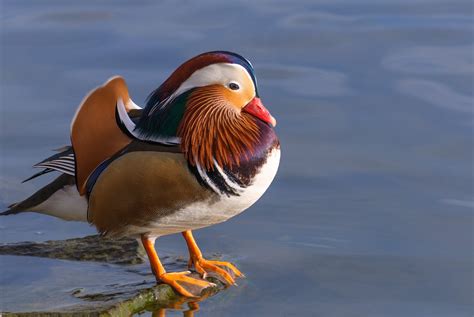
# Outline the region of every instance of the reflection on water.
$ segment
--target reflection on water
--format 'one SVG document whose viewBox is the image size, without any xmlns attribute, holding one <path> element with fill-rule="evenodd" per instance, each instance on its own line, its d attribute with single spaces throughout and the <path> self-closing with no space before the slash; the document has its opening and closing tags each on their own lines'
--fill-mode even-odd
<svg viewBox="0 0 474 317">
<path fill-rule="evenodd" d="M 126 77 L 134 100 L 139 104 L 182 61 L 203 51 L 222 49 L 236 51 L 251 59 L 257 73 L 262 99 L 280 124 L 276 128 L 282 143 L 282 162 L 276 180 L 261 201 L 239 217 L 195 233 L 202 248 L 210 254 L 217 252 L 240 267 L 248 279 L 199 303 L 197 315 L 254 316 L 473 316 L 473 175 L 472 171 L 473 43 L 472 2 L 465 0 L 442 2 L 433 0 L 401 1 L 282 1 L 278 0 L 184 3 L 144 0 L 131 4 L 125 1 L 67 3 L 49 0 L 38 3 L 34 1 L 2 1 L 1 6 L 1 129 L 0 200 L 2 207 L 23 197 L 46 180 L 20 185 L 20 181 L 31 174 L 30 166 L 48 155 L 50 150 L 69 142 L 69 122 L 84 94 L 116 73 Z M 96 294 L 119 288 L 142 283 L 148 288 L 154 282 L 146 263 L 135 267 L 28 257 L 1 256 L 1 310 L 25 311 L 78 305 L 84 302 L 71 294 L 72 290 L 80 289 L 87 294 Z M 89 225 L 62 222 L 42 215 L 27 214 L 0 219 L 0 241 L 4 242 L 60 240 L 94 234 Z M 173 258 L 187 254 L 185 244 L 179 236 L 159 238 L 157 249 Z M 192 310 L 186 302 L 177 309 Z"/>
<path fill-rule="evenodd" d="M 151 316 L 156 317 L 163 317 L 168 316 L 166 312 L 175 311 L 182 311 L 182 315 L 186 317 L 193 317 L 200 309 L 199 302 L 203 301 L 208 298 L 207 297 L 201 298 L 197 300 L 191 300 L 183 298 L 171 303 L 166 305 L 154 306 L 153 305 L 147 308 L 147 311 L 151 313 Z"/>
<path fill-rule="evenodd" d="M 166 314 L 167 310 L 173 309 L 176 310 L 182 310 L 183 312 L 183 316 L 191 317 L 195 316 L 194 313 L 199 311 L 199 307 L 198 303 L 194 302 L 189 302 L 187 303 L 188 309 L 182 307 L 184 306 L 180 305 L 176 305 L 172 307 L 161 308 L 153 309 L 153 311 L 151 315 L 154 317 L 163 317 L 167 316 Z"/>
</svg>

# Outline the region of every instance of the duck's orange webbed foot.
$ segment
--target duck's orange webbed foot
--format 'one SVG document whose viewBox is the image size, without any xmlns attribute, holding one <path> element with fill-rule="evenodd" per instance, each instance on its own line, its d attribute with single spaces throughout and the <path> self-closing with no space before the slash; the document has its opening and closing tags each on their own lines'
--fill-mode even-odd
<svg viewBox="0 0 474 317">
<path fill-rule="evenodd" d="M 216 286 L 215 284 L 207 281 L 189 276 L 190 272 L 188 271 L 186 272 L 177 272 L 165 273 L 159 276 L 159 281 L 160 281 L 169 285 L 172 287 L 180 294 L 187 297 L 197 297 L 201 296 L 202 291 L 207 288 Z"/>
<path fill-rule="evenodd" d="M 223 282 L 229 285 L 235 285 L 235 278 L 240 277 L 245 277 L 233 264 L 229 262 L 221 261 L 207 260 L 203 258 L 202 254 L 197 245 L 192 235 L 192 231 L 184 231 L 183 235 L 187 243 L 190 254 L 190 259 L 187 265 L 191 268 L 194 265 L 195 270 L 202 275 L 203 279 L 208 276 L 212 276 L 217 278 Z"/>
<path fill-rule="evenodd" d="M 184 272 L 175 272 L 167 273 L 160 261 L 154 247 L 154 238 L 150 238 L 144 235 L 142 237 L 142 242 L 149 258 L 152 270 L 158 282 L 166 283 L 172 287 L 180 294 L 187 297 L 199 297 L 204 289 L 217 286 L 215 284 L 201 279 L 188 276 L 192 273 L 188 271 Z"/>
<path fill-rule="evenodd" d="M 190 264 L 191 262 L 195 269 L 204 279 L 208 276 L 213 276 L 219 278 L 223 278 L 227 285 L 235 285 L 235 278 L 241 277 L 245 277 L 232 263 L 228 262 L 221 261 L 207 260 L 202 257 L 198 259 L 190 259 Z M 216 273 L 211 275 L 210 272 Z"/>
</svg>

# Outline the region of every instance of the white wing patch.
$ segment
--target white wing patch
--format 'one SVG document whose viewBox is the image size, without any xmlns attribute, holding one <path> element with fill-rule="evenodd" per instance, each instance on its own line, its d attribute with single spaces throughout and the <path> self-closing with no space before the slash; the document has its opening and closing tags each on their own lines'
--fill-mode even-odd
<svg viewBox="0 0 474 317">
<path fill-rule="evenodd" d="M 171 145 L 180 144 L 180 138 L 176 137 L 169 137 L 165 138 L 161 137 L 154 137 L 144 138 L 135 130 L 136 124 L 130 119 L 123 101 L 121 98 L 119 98 L 116 105 L 117 111 L 118 116 L 123 128 L 125 128 L 128 133 L 137 139 L 145 141 L 151 141 Z M 130 100 L 129 106 L 130 104 L 136 109 L 142 109 L 135 104 Z"/>
<path fill-rule="evenodd" d="M 119 116 L 120 121 L 125 129 L 132 135 L 137 138 L 138 138 L 138 136 L 134 130 L 136 126 L 134 122 L 132 121 L 128 115 L 125 105 L 121 97 L 117 101 L 116 109 Z M 131 104 L 135 105 L 136 106 L 132 101 Z M 137 106 L 139 110 L 141 108 Z"/>
</svg>

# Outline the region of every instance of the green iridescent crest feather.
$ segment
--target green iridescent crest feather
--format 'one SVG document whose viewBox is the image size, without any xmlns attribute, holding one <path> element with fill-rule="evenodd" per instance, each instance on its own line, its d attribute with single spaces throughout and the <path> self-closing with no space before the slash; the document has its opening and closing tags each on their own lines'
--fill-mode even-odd
<svg viewBox="0 0 474 317">
<path fill-rule="evenodd" d="M 151 113 L 144 112 L 135 130 L 146 139 L 164 139 L 177 137 L 177 131 L 184 114 L 188 97 L 192 90 L 189 90 L 157 110 L 150 114 Z"/>
</svg>

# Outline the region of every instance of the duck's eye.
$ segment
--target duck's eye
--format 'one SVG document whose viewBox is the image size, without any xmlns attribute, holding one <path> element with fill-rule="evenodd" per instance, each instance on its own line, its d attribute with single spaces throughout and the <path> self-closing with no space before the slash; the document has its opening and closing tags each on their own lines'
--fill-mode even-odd
<svg viewBox="0 0 474 317">
<path fill-rule="evenodd" d="M 240 87 L 237 83 L 233 82 L 232 82 L 228 84 L 228 87 L 232 90 L 239 90 L 240 88 Z"/>
</svg>

